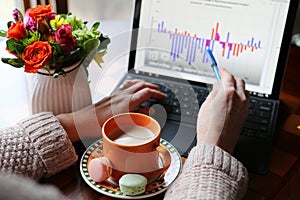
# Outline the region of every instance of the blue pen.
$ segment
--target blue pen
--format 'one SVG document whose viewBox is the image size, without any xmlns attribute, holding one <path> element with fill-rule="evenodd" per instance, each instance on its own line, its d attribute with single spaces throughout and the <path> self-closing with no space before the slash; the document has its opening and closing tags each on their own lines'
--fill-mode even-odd
<svg viewBox="0 0 300 200">
<path fill-rule="evenodd" d="M 209 49 L 206 50 L 206 51 L 211 64 L 211 66 L 213 70 L 215 75 L 218 82 L 221 81 L 221 78 L 219 73 L 219 69 L 216 61 L 214 56 L 213 55 L 211 50 Z"/>
</svg>

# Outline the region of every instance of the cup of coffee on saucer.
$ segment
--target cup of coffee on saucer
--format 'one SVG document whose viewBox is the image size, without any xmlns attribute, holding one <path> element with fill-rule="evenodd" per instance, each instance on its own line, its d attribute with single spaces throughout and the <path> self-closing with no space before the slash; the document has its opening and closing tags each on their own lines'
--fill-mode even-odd
<svg viewBox="0 0 300 200">
<path fill-rule="evenodd" d="M 122 176 L 126 174 L 139 174 L 145 177 L 148 183 L 151 183 L 161 177 L 171 164 L 171 158 L 170 153 L 164 146 L 160 145 L 161 128 L 158 122 L 150 116 L 139 113 L 122 113 L 109 118 L 103 125 L 102 129 L 103 149 L 103 156 L 109 160 L 112 169 L 110 178 L 117 183 Z"/>
</svg>

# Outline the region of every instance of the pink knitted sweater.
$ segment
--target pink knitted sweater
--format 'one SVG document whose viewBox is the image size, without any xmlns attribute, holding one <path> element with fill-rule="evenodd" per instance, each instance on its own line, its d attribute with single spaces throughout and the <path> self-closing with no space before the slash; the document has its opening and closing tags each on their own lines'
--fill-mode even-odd
<svg viewBox="0 0 300 200">
<path fill-rule="evenodd" d="M 76 162 L 77 156 L 73 147 L 65 131 L 60 124 L 57 118 L 51 113 L 40 113 L 27 118 L 18 123 L 16 126 L 0 130 L 0 199 L 62 199 L 63 195 L 55 188 L 47 186 L 41 186 L 23 176 L 9 176 L 6 174 L 21 174 L 35 179 L 50 176 L 68 167 Z M 182 173 L 166 192 L 165 199 L 240 199 L 246 194 L 248 179 L 248 175 L 246 170 L 243 165 L 229 154 L 218 147 L 205 144 L 203 145 L 194 147 L 185 163 Z M 18 191 L 13 189 L 18 187 Z"/>
</svg>

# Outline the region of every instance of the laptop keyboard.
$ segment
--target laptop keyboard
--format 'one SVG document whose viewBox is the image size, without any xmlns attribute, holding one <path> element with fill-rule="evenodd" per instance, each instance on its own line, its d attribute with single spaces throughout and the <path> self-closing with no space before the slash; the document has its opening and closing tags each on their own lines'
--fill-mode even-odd
<svg viewBox="0 0 300 200">
<path fill-rule="evenodd" d="M 151 79 L 145 81 L 147 81 L 157 85 L 160 91 L 166 94 L 166 98 L 160 101 L 153 99 L 143 103 L 140 107 L 147 107 L 155 104 L 159 104 L 163 106 L 167 113 L 167 119 L 186 123 L 194 125 L 196 124 L 197 117 L 200 107 L 205 100 L 209 92 L 208 88 L 197 87 L 193 87 L 188 84 L 176 84 L 168 81 L 164 82 Z M 250 101 L 248 117 L 242 129 L 241 134 L 242 135 L 250 137 L 253 137 L 264 140 L 268 138 L 270 123 L 271 116 L 274 108 L 274 102 L 261 99 L 253 97 L 251 97 Z"/>
<path fill-rule="evenodd" d="M 174 84 L 169 82 L 165 83 L 153 81 L 148 81 L 156 84 L 159 88 L 159 90 L 166 94 L 166 99 L 159 101 L 152 99 L 146 102 L 141 105 L 143 107 L 150 106 L 153 104 L 159 104 L 163 106 L 168 114 L 167 117 L 170 120 L 179 121 L 190 124 L 195 124 L 197 117 L 200 105 L 204 102 L 208 93 L 208 89 L 194 88 L 189 85 Z"/>
<path fill-rule="evenodd" d="M 250 103 L 248 117 L 245 123 L 241 134 L 246 136 L 255 137 L 262 139 L 266 139 L 268 135 L 269 131 L 269 126 L 272 113 L 274 107 L 274 103 L 273 102 L 265 101 L 258 99 L 250 98 Z"/>
</svg>

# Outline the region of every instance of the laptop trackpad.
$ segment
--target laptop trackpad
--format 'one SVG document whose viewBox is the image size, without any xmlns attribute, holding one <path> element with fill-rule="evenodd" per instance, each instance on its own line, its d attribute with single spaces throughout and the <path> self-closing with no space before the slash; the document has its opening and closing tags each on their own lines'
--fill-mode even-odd
<svg viewBox="0 0 300 200">
<path fill-rule="evenodd" d="M 162 134 L 161 136 L 162 138 L 167 140 L 168 141 L 173 145 L 174 145 L 181 155 L 187 157 L 192 147 L 196 145 L 196 126 L 194 125 L 183 124 L 178 122 L 179 123 L 172 121 L 167 121 L 167 123 L 163 126 L 162 130 Z"/>
</svg>

